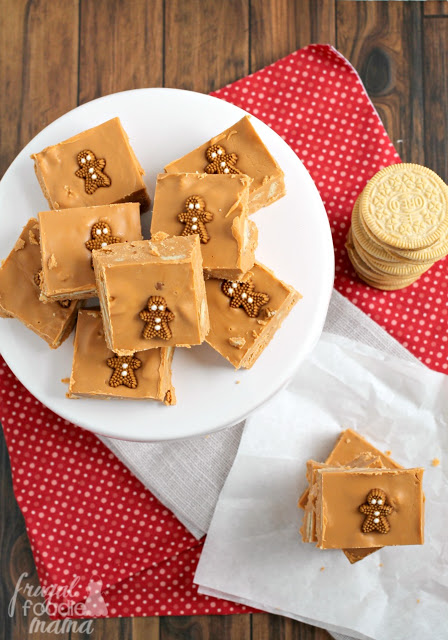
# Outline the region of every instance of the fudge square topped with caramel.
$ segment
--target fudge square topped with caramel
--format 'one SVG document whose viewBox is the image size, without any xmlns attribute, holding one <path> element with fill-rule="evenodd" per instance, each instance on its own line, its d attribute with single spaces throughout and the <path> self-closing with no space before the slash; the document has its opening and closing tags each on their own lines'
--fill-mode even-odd
<svg viewBox="0 0 448 640">
<path fill-rule="evenodd" d="M 35 172 L 45 197 L 51 209 L 60 209 L 126 202 L 140 202 L 142 212 L 149 210 L 150 202 L 143 179 L 144 172 L 137 159 L 118 117 L 82 132 L 67 140 L 46 148 L 42 151 L 31 156 L 35 163 Z"/>
<path fill-rule="evenodd" d="M 317 546 L 323 549 L 336 548 L 364 548 L 394 545 L 423 544 L 423 527 L 424 523 L 423 506 L 424 500 L 422 486 L 423 469 L 350 469 L 325 468 L 316 470 L 317 480 L 316 521 Z"/>
<path fill-rule="evenodd" d="M 73 363 L 68 396 L 72 398 L 87 397 L 105 398 L 152 399 L 163 401 L 167 404 L 175 404 L 175 397 L 171 382 L 171 364 L 174 347 L 163 347 L 135 353 L 131 356 L 117 356 L 106 347 L 104 331 L 100 310 L 84 309 L 79 312 L 78 316 L 74 346 Z"/>
<path fill-rule="evenodd" d="M 255 224 L 248 219 L 249 187 L 252 181 L 246 175 L 232 174 L 182 173 L 178 174 L 160 174 L 157 179 L 151 227 L 152 234 L 161 231 L 173 236 L 198 234 L 200 241 L 205 275 L 209 277 L 238 279 L 253 266 L 258 234 Z"/>
<path fill-rule="evenodd" d="M 70 300 L 63 300 L 46 304 L 40 301 L 41 261 L 39 242 L 39 226 L 36 218 L 31 218 L 24 227 L 13 249 L 0 268 L 0 317 L 15 318 L 42 338 L 53 348 L 57 348 L 68 337 L 75 323 L 78 303 Z"/>
<path fill-rule="evenodd" d="M 95 278 L 92 266 L 92 250 L 106 247 L 112 244 L 142 239 L 139 206 L 137 202 L 78 208 L 66 210 L 53 210 L 39 213 L 39 220 L 41 236 L 42 280 L 42 299 L 80 299 L 96 296 Z"/>
<path fill-rule="evenodd" d="M 240 282 L 236 281 L 210 279 L 206 281 L 207 299 L 210 317 L 210 331 L 206 338 L 207 343 L 225 358 L 236 368 L 250 368 L 265 349 L 284 320 L 301 296 L 295 289 L 278 279 L 271 271 L 257 262 Z"/>
<path fill-rule="evenodd" d="M 166 346 L 187 346 L 201 344 L 209 330 L 209 319 L 202 268 L 202 260 L 198 235 L 170 238 L 160 232 L 151 240 L 111 245 L 99 251 L 93 251 L 93 261 L 107 344 L 108 348 L 120 355 L 129 355 L 135 352 Z"/>
<path fill-rule="evenodd" d="M 171 173 L 194 172 L 216 174 L 246 174 L 253 180 L 250 186 L 249 205 L 249 213 L 252 214 L 261 208 L 269 205 L 285 195 L 284 174 L 276 161 L 272 156 L 255 130 L 247 115 L 235 124 L 189 153 L 165 166 L 165 172 Z"/>
</svg>

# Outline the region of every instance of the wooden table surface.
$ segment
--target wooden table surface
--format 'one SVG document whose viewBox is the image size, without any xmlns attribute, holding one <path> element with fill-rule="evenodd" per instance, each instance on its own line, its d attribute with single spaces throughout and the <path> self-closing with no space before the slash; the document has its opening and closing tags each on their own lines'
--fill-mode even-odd
<svg viewBox="0 0 448 640">
<path fill-rule="evenodd" d="M 354 2 L 346 0 L 63 0 L 0 0 L 0 177 L 25 144 L 44 127 L 73 107 L 105 94 L 141 87 L 163 86 L 189 89 L 207 93 L 258 69 L 311 42 L 330 43 L 337 47 L 356 67 L 402 159 L 427 165 L 448 181 L 448 2 Z M 242 639 L 247 640 L 323 640 L 331 637 L 324 631 L 274 615 L 258 614 L 233 616 L 175 617 L 96 620 L 91 635 L 71 633 L 53 635 L 63 640 L 89 638 L 96 640 Z M 0 640 L 24 640 L 28 635 L 28 618 L 7 616 L 7 609 L 18 575 L 27 570 L 33 583 L 38 581 L 22 515 L 14 498 L 7 451 L 1 435 L 0 450 Z M 37 640 L 54 636 L 50 633 L 30 635 Z"/>
</svg>

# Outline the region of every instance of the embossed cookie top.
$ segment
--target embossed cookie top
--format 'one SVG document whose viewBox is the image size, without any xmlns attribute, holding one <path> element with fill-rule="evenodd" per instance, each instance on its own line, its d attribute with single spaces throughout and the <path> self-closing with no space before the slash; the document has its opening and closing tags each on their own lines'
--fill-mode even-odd
<svg viewBox="0 0 448 640">
<path fill-rule="evenodd" d="M 366 186 L 360 202 L 360 213 L 366 225 L 378 239 L 394 247 L 405 249 L 421 249 L 434 243 L 448 231 L 448 187 L 434 172 L 425 167 L 413 164 L 400 164 L 387 167 L 378 172 Z"/>
</svg>

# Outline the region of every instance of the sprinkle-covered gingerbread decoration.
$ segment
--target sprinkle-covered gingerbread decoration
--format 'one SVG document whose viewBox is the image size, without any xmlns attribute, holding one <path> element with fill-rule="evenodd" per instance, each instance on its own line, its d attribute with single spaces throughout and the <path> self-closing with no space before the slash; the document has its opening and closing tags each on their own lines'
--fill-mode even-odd
<svg viewBox="0 0 448 640">
<path fill-rule="evenodd" d="M 111 184 L 111 179 L 103 171 L 106 164 L 106 159 L 97 159 L 91 150 L 83 150 L 78 154 L 77 159 L 80 168 L 75 172 L 75 176 L 85 179 L 85 191 L 91 196 L 100 187 L 109 187 Z"/>
<path fill-rule="evenodd" d="M 37 287 L 40 289 L 42 288 L 42 280 L 43 274 L 42 270 L 39 270 L 39 271 L 35 273 L 33 280 Z M 70 307 L 71 303 L 71 299 L 66 299 L 62 300 L 59 300 L 58 303 L 62 308 L 66 308 Z"/>
<path fill-rule="evenodd" d="M 181 235 L 184 236 L 195 234 L 199 235 L 201 243 L 207 243 L 210 239 L 205 224 L 213 220 L 213 213 L 205 211 L 205 201 L 199 196 L 194 195 L 189 197 L 185 203 L 184 211 L 178 215 L 178 220 L 186 225 Z"/>
<path fill-rule="evenodd" d="M 205 168 L 205 172 L 209 174 L 237 174 L 242 173 L 234 166 L 238 159 L 238 156 L 234 153 L 227 153 L 225 149 L 221 145 L 215 144 L 206 149 L 206 157 L 209 163 Z"/>
<path fill-rule="evenodd" d="M 145 339 L 160 338 L 164 340 L 168 340 L 172 337 L 172 333 L 169 324 L 175 317 L 174 313 L 168 309 L 164 298 L 159 296 L 151 296 L 148 300 L 147 305 L 147 309 L 142 310 L 139 314 L 139 317 L 146 322 L 143 332 L 143 336 Z"/>
<path fill-rule="evenodd" d="M 142 363 L 136 356 L 118 356 L 116 355 L 107 359 L 107 365 L 114 371 L 109 381 L 109 386 L 116 387 L 123 385 L 133 389 L 137 388 L 138 382 L 135 374 L 135 370 L 139 369 Z"/>
<path fill-rule="evenodd" d="M 230 307 L 235 308 L 242 307 L 249 317 L 256 318 L 258 315 L 261 307 L 269 302 L 269 297 L 266 293 L 256 292 L 254 290 L 254 285 L 251 281 L 243 282 L 234 282 L 226 280 L 221 285 L 223 293 L 230 298 Z"/>
<path fill-rule="evenodd" d="M 122 238 L 117 236 L 113 236 L 111 228 L 107 223 L 103 222 L 97 222 L 92 226 L 91 231 L 91 239 L 86 242 L 85 245 L 89 251 L 97 249 L 105 248 L 107 245 L 122 242 Z"/>
<path fill-rule="evenodd" d="M 387 504 L 387 497 L 385 492 L 380 489 L 372 489 L 367 496 L 366 503 L 360 505 L 359 509 L 366 517 L 362 525 L 361 529 L 363 533 L 369 533 L 376 530 L 377 531 L 384 534 L 388 533 L 390 529 L 390 524 L 387 518 L 387 516 L 391 514 L 394 509 L 391 505 Z"/>
</svg>

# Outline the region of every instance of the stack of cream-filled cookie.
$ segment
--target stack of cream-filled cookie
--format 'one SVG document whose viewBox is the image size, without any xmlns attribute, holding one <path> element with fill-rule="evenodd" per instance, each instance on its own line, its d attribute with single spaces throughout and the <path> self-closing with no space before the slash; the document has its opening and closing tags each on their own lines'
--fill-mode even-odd
<svg viewBox="0 0 448 640">
<path fill-rule="evenodd" d="M 382 169 L 370 180 L 355 203 L 352 214 L 352 222 L 347 239 L 346 247 L 353 266 L 359 277 L 372 287 L 385 290 L 401 289 L 413 283 L 437 261 L 448 254 L 448 187 L 439 176 L 428 168 L 414 164 L 397 164 Z"/>
</svg>

